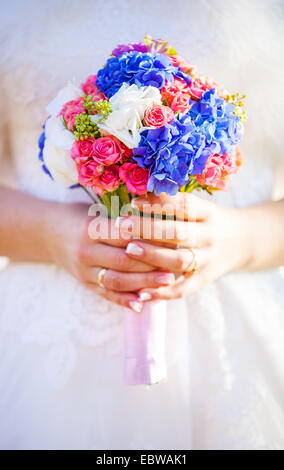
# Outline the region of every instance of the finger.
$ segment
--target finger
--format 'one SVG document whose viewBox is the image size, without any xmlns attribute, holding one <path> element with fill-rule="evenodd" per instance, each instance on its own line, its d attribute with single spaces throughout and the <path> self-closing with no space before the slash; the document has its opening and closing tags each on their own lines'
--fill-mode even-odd
<svg viewBox="0 0 284 470">
<path fill-rule="evenodd" d="M 137 294 L 127 293 L 120 293 L 106 289 L 101 288 L 90 283 L 86 286 L 99 295 L 99 296 L 117 304 L 123 307 L 129 308 L 138 313 L 142 310 L 143 306 L 143 302 L 139 301 Z"/>
<path fill-rule="evenodd" d="M 103 216 L 100 216 L 93 219 L 90 223 L 88 229 L 88 233 L 90 238 L 95 241 L 98 242 L 117 247 L 126 247 L 128 243 L 131 238 L 131 234 L 123 233 L 123 236 L 121 236 L 120 230 L 115 223 L 115 219 L 109 219 Z"/>
<path fill-rule="evenodd" d="M 103 268 L 107 268 L 118 271 L 133 272 L 145 272 L 154 271 L 154 266 L 147 264 L 142 259 L 141 261 L 130 258 L 127 254 L 124 248 L 110 246 L 100 243 L 96 243 L 98 244 L 89 245 L 84 255 L 84 261 L 89 267 L 100 266 Z"/>
<path fill-rule="evenodd" d="M 192 248 L 205 246 L 210 242 L 209 233 L 206 224 L 168 220 L 163 220 L 146 216 L 142 217 L 132 216 L 127 217 L 120 217 L 116 219 L 116 226 L 119 227 L 121 234 L 131 235 L 133 239 L 142 239 L 160 243 L 164 243 L 168 245 L 175 246 L 191 247 Z"/>
<path fill-rule="evenodd" d="M 143 288 L 150 287 L 156 287 L 174 284 L 175 278 L 173 274 L 165 271 L 155 271 L 147 273 L 125 273 L 107 269 L 101 281 L 104 287 L 110 290 L 122 292 L 135 292 Z M 90 268 L 85 276 L 88 282 L 98 283 L 98 276 L 101 271 L 101 268 Z"/>
<path fill-rule="evenodd" d="M 158 198 L 154 193 L 150 193 L 146 196 L 135 198 L 132 201 L 132 206 L 144 213 L 161 214 L 168 216 L 174 216 L 179 219 L 188 221 L 202 221 L 206 219 L 212 209 L 212 204 L 211 202 L 196 196 L 190 193 L 185 193 L 179 192 L 174 196 L 168 196 L 166 193 L 162 193 Z"/>
<path fill-rule="evenodd" d="M 205 283 L 203 276 L 198 272 L 193 272 L 180 277 L 178 281 L 175 285 L 154 289 L 152 288 L 142 289 L 138 292 L 138 296 L 139 300 L 143 301 L 158 300 L 170 300 L 174 299 L 183 298 L 195 292 L 202 287 Z"/>
<path fill-rule="evenodd" d="M 207 251 L 195 249 L 196 250 L 184 249 L 185 248 L 175 249 L 167 248 L 140 241 L 139 242 L 135 240 L 129 243 L 126 249 L 126 252 L 129 257 L 142 261 L 153 266 L 175 272 L 190 272 L 198 265 L 199 268 L 203 266 L 207 261 Z"/>
</svg>

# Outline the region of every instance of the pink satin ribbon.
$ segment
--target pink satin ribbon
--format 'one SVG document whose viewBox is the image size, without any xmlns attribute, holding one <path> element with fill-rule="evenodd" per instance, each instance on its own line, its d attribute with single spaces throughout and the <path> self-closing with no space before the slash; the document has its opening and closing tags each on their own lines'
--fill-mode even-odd
<svg viewBox="0 0 284 470">
<path fill-rule="evenodd" d="M 143 307 L 141 313 L 136 313 L 129 309 L 125 309 L 125 348 L 124 375 L 125 383 L 129 385 L 151 385 L 165 380 L 167 376 L 167 372 L 165 351 L 167 316 L 167 305 L 166 301 L 156 301 L 154 302 L 146 302 Z"/>
</svg>

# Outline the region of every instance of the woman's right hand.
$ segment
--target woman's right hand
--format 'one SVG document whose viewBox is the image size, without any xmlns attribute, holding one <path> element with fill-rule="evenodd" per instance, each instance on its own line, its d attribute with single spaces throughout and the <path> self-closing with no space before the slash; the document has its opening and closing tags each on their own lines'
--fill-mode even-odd
<svg viewBox="0 0 284 470">
<path fill-rule="evenodd" d="M 138 298 L 136 292 L 142 289 L 173 285 L 175 281 L 174 275 L 167 271 L 160 271 L 156 268 L 140 261 L 129 258 L 124 250 L 129 241 L 126 237 L 120 238 L 119 231 L 115 226 L 115 220 L 100 219 L 100 233 L 96 240 L 90 237 L 90 223 L 94 222 L 88 215 L 88 205 L 82 204 L 63 204 L 58 210 L 56 215 L 52 217 L 50 229 L 52 234 L 51 251 L 51 258 L 56 264 L 60 265 L 82 283 L 101 296 L 120 305 L 131 308 L 137 312 L 141 311 L 143 304 L 142 300 Z M 103 281 L 104 289 L 98 285 L 98 275 L 102 268 L 106 269 Z"/>
</svg>

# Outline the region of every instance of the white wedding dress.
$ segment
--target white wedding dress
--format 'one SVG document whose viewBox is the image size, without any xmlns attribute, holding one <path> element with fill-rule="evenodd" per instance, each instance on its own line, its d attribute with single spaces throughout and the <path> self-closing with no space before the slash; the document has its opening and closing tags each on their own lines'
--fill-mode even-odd
<svg viewBox="0 0 284 470">
<path fill-rule="evenodd" d="M 123 316 L 121 308 L 98 298 L 57 266 L 28 263 L 9 263 L 0 273 L 0 449 L 284 449 L 284 278 L 279 269 L 267 272 L 230 274 L 186 299 L 169 303 L 169 321 L 167 349 L 169 371 L 167 383 L 149 387 L 125 387 L 122 377 L 123 353 Z M 2 130 L 1 180 L 40 198 L 65 202 L 85 200 L 85 195 L 78 190 L 65 190 L 52 183 L 41 170 L 37 157 L 37 139 L 46 116 L 45 106 L 70 78 L 79 82 L 102 66 L 107 56 L 117 44 L 140 40 L 146 33 L 167 39 L 183 56 L 230 89 L 248 94 L 247 105 L 249 117 L 243 147 L 244 165 L 228 193 L 214 196 L 219 203 L 235 206 L 246 206 L 270 199 L 283 156 L 283 5 L 281 1 L 235 1 L 137 0 L 32 1 L 1 0 L 0 33 L 1 123 Z M 9 154 L 13 166 L 5 165 Z"/>
</svg>

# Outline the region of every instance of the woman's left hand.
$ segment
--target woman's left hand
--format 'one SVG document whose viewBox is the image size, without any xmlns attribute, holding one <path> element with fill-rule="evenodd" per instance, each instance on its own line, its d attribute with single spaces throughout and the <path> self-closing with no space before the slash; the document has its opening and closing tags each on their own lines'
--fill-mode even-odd
<svg viewBox="0 0 284 470">
<path fill-rule="evenodd" d="M 118 218 L 118 223 L 121 235 L 131 233 L 132 240 L 128 243 L 126 251 L 131 258 L 150 264 L 157 268 L 167 270 L 176 273 L 176 282 L 173 286 L 143 289 L 139 292 L 141 300 L 173 299 L 183 297 L 196 291 L 205 284 L 213 281 L 226 273 L 246 267 L 250 261 L 250 238 L 247 229 L 249 222 L 246 210 L 238 209 L 229 209 L 187 193 L 179 193 L 175 196 L 168 196 L 164 193 L 160 198 L 150 194 L 147 198 L 135 198 L 135 207 L 145 214 L 154 214 L 154 218 L 146 216 L 130 216 Z M 162 220 L 160 214 L 171 216 L 175 216 L 176 220 Z"/>
</svg>

